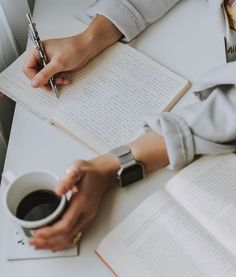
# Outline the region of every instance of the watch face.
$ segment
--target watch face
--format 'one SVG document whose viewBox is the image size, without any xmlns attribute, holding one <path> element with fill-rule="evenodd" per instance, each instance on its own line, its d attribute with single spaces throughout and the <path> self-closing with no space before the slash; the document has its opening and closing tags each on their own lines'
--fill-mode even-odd
<svg viewBox="0 0 236 277">
<path fill-rule="evenodd" d="M 137 163 L 133 165 L 126 168 L 123 168 L 120 174 L 120 182 L 122 187 L 124 187 L 135 182 L 140 180 L 144 178 L 144 169 L 142 165 Z"/>
</svg>

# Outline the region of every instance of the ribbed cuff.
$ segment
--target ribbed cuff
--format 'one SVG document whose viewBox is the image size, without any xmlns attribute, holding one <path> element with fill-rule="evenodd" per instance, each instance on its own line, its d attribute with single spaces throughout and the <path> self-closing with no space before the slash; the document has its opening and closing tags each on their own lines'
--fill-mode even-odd
<svg viewBox="0 0 236 277">
<path fill-rule="evenodd" d="M 169 113 L 163 113 L 156 115 L 150 114 L 145 117 L 145 122 L 144 129 L 150 128 L 157 133 L 163 137 L 164 137 L 167 149 L 169 160 L 169 167 L 172 169 L 179 169 L 183 167 L 192 161 L 194 157 L 195 152 L 193 138 L 192 134 L 190 129 L 184 120 L 175 114 Z"/>
<path fill-rule="evenodd" d="M 135 37 L 142 31 L 145 29 L 145 22 L 143 18 L 139 12 L 126 0 L 101 0 L 95 4 L 91 6 L 87 9 L 87 13 L 90 17 L 94 17 L 99 14 L 104 16 L 108 18 L 120 31 L 124 36 L 125 41 L 131 41 Z"/>
</svg>

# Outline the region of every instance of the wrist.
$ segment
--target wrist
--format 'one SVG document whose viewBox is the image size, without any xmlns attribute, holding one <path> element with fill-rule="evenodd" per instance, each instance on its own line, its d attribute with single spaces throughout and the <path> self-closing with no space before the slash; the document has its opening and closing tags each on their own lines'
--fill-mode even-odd
<svg viewBox="0 0 236 277">
<path fill-rule="evenodd" d="M 148 133 L 145 135 L 140 137 L 136 140 L 129 144 L 129 147 L 136 161 L 141 163 L 144 167 L 145 173 L 151 172 L 151 171 L 159 169 L 167 165 L 168 165 L 169 161 L 167 150 L 164 138 L 152 131 L 152 132 Z"/>
<path fill-rule="evenodd" d="M 95 158 L 90 161 L 94 164 L 94 168 L 98 170 L 105 181 L 105 190 L 113 187 L 117 186 L 118 183 L 117 178 L 117 173 L 120 168 L 120 164 L 118 158 L 117 160 L 116 156 L 110 153 L 109 153 L 102 155 Z"/>
<path fill-rule="evenodd" d="M 113 149 L 112 149 L 110 153 L 114 154 L 115 156 L 119 161 L 120 165 L 120 169 L 117 173 L 117 180 L 119 184 L 122 188 L 141 180 L 145 177 L 144 167 L 142 163 L 137 161 L 132 152 L 132 151 L 128 145 L 120 145 L 120 146 Z"/>
<path fill-rule="evenodd" d="M 116 26 L 108 19 L 104 16 L 98 15 L 92 22 L 84 32 L 83 34 L 90 47 L 91 49 L 92 47 L 92 52 L 96 55 L 119 40 L 122 36 L 122 34 Z"/>
</svg>

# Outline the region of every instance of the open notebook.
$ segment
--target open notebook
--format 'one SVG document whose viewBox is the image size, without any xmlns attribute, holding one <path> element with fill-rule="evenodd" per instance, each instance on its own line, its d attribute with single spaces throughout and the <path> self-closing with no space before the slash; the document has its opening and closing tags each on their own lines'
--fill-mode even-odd
<svg viewBox="0 0 236 277">
<path fill-rule="evenodd" d="M 24 75 L 22 71 L 25 53 L 0 75 L 0 90 L 17 102 L 38 115 L 47 119 L 54 124 L 81 139 L 98 152 L 103 152 L 122 144 L 126 144 L 136 136 L 143 124 L 145 113 L 150 112 L 158 112 L 170 109 L 189 88 L 189 82 L 180 76 L 155 62 L 141 53 L 127 45 L 116 43 L 115 45 L 104 51 L 83 69 L 77 72 L 69 74 L 72 84 L 61 89 L 61 95 L 59 101 L 54 94 L 49 94 L 32 88 L 30 82 Z M 48 30 L 43 32 L 42 38 L 49 38 L 62 37 L 76 34 L 84 30 L 86 26 L 71 16 L 60 22 L 55 22 L 54 26 L 50 25 Z"/>
<path fill-rule="evenodd" d="M 140 277 L 174 276 L 175 277 L 192 276 L 200 277 L 204 276 L 213 277 L 223 277 L 236 276 L 236 154 L 204 157 L 190 165 L 175 176 L 168 182 L 164 189 L 157 191 L 147 199 L 137 208 L 119 225 L 103 239 L 97 250 L 97 254 L 110 268 L 116 276 L 125 277 L 133 276 Z"/>
</svg>

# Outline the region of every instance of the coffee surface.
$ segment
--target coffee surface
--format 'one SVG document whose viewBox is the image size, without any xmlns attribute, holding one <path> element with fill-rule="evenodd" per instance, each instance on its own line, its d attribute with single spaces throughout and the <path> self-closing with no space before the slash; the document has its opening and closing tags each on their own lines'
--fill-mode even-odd
<svg viewBox="0 0 236 277">
<path fill-rule="evenodd" d="M 29 221 L 37 221 L 47 217 L 55 211 L 59 205 L 61 200 L 62 199 L 53 192 L 54 191 L 46 190 L 39 190 L 32 192 L 25 196 L 21 201 L 17 208 L 16 216 L 20 219 L 22 220 Z"/>
</svg>

